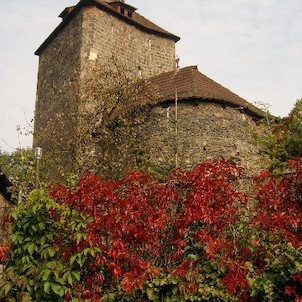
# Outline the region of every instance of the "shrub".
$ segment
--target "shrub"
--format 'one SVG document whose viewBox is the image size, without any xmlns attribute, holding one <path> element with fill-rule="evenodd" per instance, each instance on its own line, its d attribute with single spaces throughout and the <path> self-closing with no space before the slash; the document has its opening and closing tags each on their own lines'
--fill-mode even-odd
<svg viewBox="0 0 302 302">
<path fill-rule="evenodd" d="M 276 177 L 265 171 L 253 181 L 258 193 L 252 197 L 235 189 L 243 171 L 221 159 L 216 162 L 207 161 L 186 172 L 177 169 L 165 183 L 159 183 L 148 176 L 135 171 L 127 174 L 121 181 L 110 181 L 91 175 L 84 175 L 75 190 L 62 186 L 53 187 L 49 197 L 44 191 L 35 191 L 30 195 L 28 204 L 16 209 L 12 215 L 13 225 L 12 243 L 6 268 L 5 281 L 1 291 L 3 299 L 12 301 L 179 301 L 301 301 L 302 273 L 301 233 L 302 205 L 302 164 L 296 161 L 289 163 L 290 172 L 283 177 Z"/>
</svg>

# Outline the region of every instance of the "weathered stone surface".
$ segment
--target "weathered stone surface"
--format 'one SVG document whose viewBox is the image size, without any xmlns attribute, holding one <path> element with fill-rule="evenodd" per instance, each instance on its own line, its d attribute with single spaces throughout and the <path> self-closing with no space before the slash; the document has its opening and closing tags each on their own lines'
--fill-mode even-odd
<svg viewBox="0 0 302 302">
<path fill-rule="evenodd" d="M 206 102 L 183 102 L 178 105 L 177 122 L 175 115 L 175 105 L 173 104 L 166 108 L 159 106 L 154 107 L 148 114 L 144 123 L 138 126 L 137 130 L 141 142 L 144 142 L 144 148 L 156 162 L 175 162 L 175 156 L 177 152 L 177 163 L 184 166 L 189 167 L 201 161 L 208 159 L 223 157 L 233 160 L 250 169 L 254 164 L 254 160 L 257 155 L 258 150 L 252 138 L 251 132 L 256 126 L 252 118 L 236 109 L 231 107 L 223 107 L 219 104 Z"/>
<path fill-rule="evenodd" d="M 81 85 L 87 78 L 91 70 L 97 65 L 121 64 L 136 74 L 147 77 L 166 71 L 172 70 L 174 66 L 175 50 L 175 41 L 169 38 L 165 38 L 142 30 L 135 26 L 123 21 L 115 16 L 94 6 L 81 8 L 81 10 L 39 54 L 39 67 L 35 116 L 34 145 L 42 147 L 45 155 L 49 154 L 53 160 L 63 158 L 65 162 L 64 166 L 72 168 L 78 155 L 73 143 L 77 133 L 81 130 L 78 123 L 78 116 L 80 105 L 80 95 Z"/>
<path fill-rule="evenodd" d="M 147 78 L 164 72 L 173 70 L 175 61 L 175 41 L 140 29 L 132 24 L 94 6 L 82 8 L 40 54 L 36 110 L 34 144 L 42 147 L 45 152 L 49 151 L 53 158 L 61 158 L 65 163 L 66 170 L 73 165 L 75 153 L 79 151 L 70 148 L 76 133 L 80 133 L 82 129 L 80 123 L 86 122 L 77 118 L 84 98 L 80 99 L 81 87 L 95 66 L 110 64 L 122 65 Z M 171 167 L 178 165 L 189 167 L 202 160 L 223 156 L 251 170 L 254 168 L 258 150 L 253 141 L 250 131 L 257 127 L 251 116 L 229 105 L 222 106 L 214 101 L 181 100 L 178 105 L 177 120 L 175 116 L 175 107 L 173 102 L 169 106 L 156 105 L 136 115 L 129 129 L 120 125 L 115 128 L 110 141 L 106 143 L 106 151 L 101 139 L 96 143 L 94 155 L 103 166 L 105 175 L 118 174 L 134 167 L 137 163 L 138 153 L 156 165 L 165 165 Z M 88 151 L 94 147 L 86 145 L 81 147 Z M 77 154 L 82 161 L 86 161 L 86 156 Z M 49 138 L 57 136 L 56 144 Z M 106 152 L 110 161 L 104 161 Z"/>
<path fill-rule="evenodd" d="M 175 115 L 175 104 L 172 103 L 168 106 L 157 105 L 133 117 L 130 128 L 120 125 L 115 130 L 115 138 L 112 142 L 111 150 L 112 168 L 108 170 L 105 166 L 103 173 L 110 178 L 110 173 L 118 176 L 137 165 L 138 153 L 152 165 L 164 167 L 168 170 L 178 165 L 189 168 L 200 162 L 209 159 L 214 159 L 222 157 L 242 166 L 252 173 L 259 168 L 259 159 L 258 148 L 254 142 L 252 133 L 258 127 L 255 121 L 248 115 L 235 108 L 222 106 L 218 103 L 188 101 L 177 104 L 177 122 Z M 96 144 L 97 155 L 100 159 L 104 157 L 102 153 L 102 141 Z"/>
<path fill-rule="evenodd" d="M 142 77 L 150 77 L 158 74 L 162 72 L 173 70 L 175 63 L 175 42 L 170 39 L 164 38 L 154 34 L 148 33 L 111 15 L 107 12 L 101 10 L 94 7 L 88 7 L 83 10 L 82 29 L 81 63 L 83 68 L 85 67 L 85 62 L 95 59 L 99 64 L 115 61 L 121 63 L 135 73 L 141 72 Z"/>
<path fill-rule="evenodd" d="M 71 129 L 67 129 L 67 124 L 63 120 L 70 120 L 72 115 L 77 111 L 77 91 L 73 91 L 77 85 L 70 85 L 70 81 L 78 81 L 78 75 L 77 73 L 80 66 L 81 34 L 81 29 L 82 15 L 77 15 L 63 30 L 47 48 L 40 54 L 37 91 L 35 118 L 35 124 L 34 145 L 40 145 L 46 151 L 54 147 L 46 138 L 54 131 L 64 133 L 68 136 L 68 131 L 74 131 Z"/>
</svg>

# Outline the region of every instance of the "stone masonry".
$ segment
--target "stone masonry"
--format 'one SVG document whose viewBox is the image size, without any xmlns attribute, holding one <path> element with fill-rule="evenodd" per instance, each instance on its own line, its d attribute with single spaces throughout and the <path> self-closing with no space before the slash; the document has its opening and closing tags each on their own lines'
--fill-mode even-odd
<svg viewBox="0 0 302 302">
<path fill-rule="evenodd" d="M 54 41 L 47 46 L 39 56 L 39 66 L 37 90 L 36 108 L 35 117 L 35 125 L 34 144 L 39 145 L 46 151 L 54 148 L 47 139 L 47 136 L 53 131 L 64 133 L 68 136 L 68 132 L 73 130 L 67 128 L 66 124 L 61 121 L 59 124 L 56 120 L 61 119 L 70 120 L 72 114 L 77 111 L 77 97 L 78 91 L 74 91 L 75 87 L 70 85 L 71 81 L 78 81 L 78 70 L 80 66 L 81 34 L 82 15 L 79 14 L 68 24 L 54 40 Z M 62 152 L 65 150 L 62 146 Z M 73 91 L 70 90 L 72 87 Z"/>
<path fill-rule="evenodd" d="M 115 64 L 125 67 L 140 78 L 155 79 L 155 85 L 158 89 L 160 100 L 149 104 L 144 109 L 127 113 L 128 124 L 126 128 L 121 121 L 112 130 L 114 134 L 105 151 L 101 136 L 95 139 L 94 146 L 86 146 L 104 169 L 103 174 L 109 177 L 114 175 L 109 163 L 104 162 L 104 152 L 110 153 L 112 162 L 120 175 L 137 164 L 137 153 L 146 158 L 149 163 L 172 167 L 178 164 L 189 168 L 198 162 L 211 158 L 224 157 L 236 162 L 252 171 L 258 158 L 258 150 L 253 141 L 251 133 L 257 128 L 257 122 L 264 116 L 261 111 L 237 95 L 198 72 L 196 68 L 188 67 L 177 73 L 175 66 L 175 43 L 180 39 L 136 13 L 134 8 L 121 1 L 114 1 L 116 7 L 110 6 L 111 1 L 93 0 L 89 1 L 82 0 L 74 7 L 66 9 L 61 15 L 63 19 L 61 23 L 39 48 L 36 53 L 39 57 L 39 65 L 35 122 L 34 145 L 39 145 L 54 158 L 62 158 L 67 171 L 72 167 L 74 159 L 71 155 L 69 142 L 74 133 L 81 133 L 78 116 L 82 108 L 81 86 L 89 77 L 94 67 Z M 176 115 L 174 96 L 177 89 L 179 96 Z M 49 139 L 52 135 L 57 136 L 56 145 Z"/>
<path fill-rule="evenodd" d="M 122 64 L 128 68 L 134 73 L 140 73 L 144 77 L 150 77 L 166 71 L 173 70 L 175 63 L 175 41 L 141 30 L 134 26 L 124 22 L 124 21 L 95 7 L 88 7 L 83 9 L 82 16 L 82 35 L 81 60 L 82 68 L 85 68 L 85 64 L 90 60 L 96 60 L 100 64 L 110 63 L 112 60 Z"/>
<path fill-rule="evenodd" d="M 213 159 L 223 157 L 239 164 L 251 170 L 255 162 L 258 150 L 252 138 L 251 132 L 255 129 L 256 125 L 251 117 L 241 112 L 235 108 L 222 106 L 217 103 L 188 101 L 178 104 L 177 123 L 175 116 L 175 104 L 171 103 L 164 106 L 157 105 L 147 114 L 144 122 L 137 126 L 137 136 L 146 153 L 149 154 L 151 159 L 159 164 L 170 163 L 175 166 L 175 156 L 177 152 L 177 164 L 190 168 L 197 163 L 209 159 Z"/>
<path fill-rule="evenodd" d="M 108 6 L 105 1 L 94 1 L 94 6 L 88 1 L 81 1 L 74 8 L 68 9 L 68 14 L 64 16 L 61 23 L 39 48 L 36 53 L 39 57 L 39 66 L 36 105 L 35 116 L 34 145 L 42 147 L 45 154 L 50 153 L 52 158 L 64 158 L 67 167 L 73 165 L 74 159 L 71 155 L 68 141 L 78 129 L 76 117 L 79 111 L 81 81 L 85 80 L 90 70 L 98 64 L 120 64 L 139 76 L 148 77 L 156 75 L 164 71 L 173 70 L 175 62 L 175 43 L 179 38 L 161 29 L 158 31 L 155 25 L 134 12 L 132 19 L 118 13 Z M 152 29 L 144 27 L 145 22 Z"/>
<path fill-rule="evenodd" d="M 259 159 L 258 148 L 255 144 L 252 133 L 258 128 L 257 123 L 248 115 L 235 108 L 223 106 L 219 103 L 207 102 L 196 102 L 192 100 L 178 104 L 177 123 L 175 116 L 175 103 L 159 104 L 133 117 L 133 122 L 131 132 L 132 147 L 125 140 L 126 131 L 122 125 L 115 129 L 116 145 L 112 144 L 112 153 L 118 154 L 114 163 L 118 171 L 117 178 L 137 164 L 137 149 L 141 156 L 146 159 L 153 166 L 159 166 L 168 170 L 178 165 L 187 168 L 192 168 L 196 163 L 211 159 L 224 158 L 245 168 L 249 174 L 254 174 L 259 166 Z M 103 174 L 110 178 L 111 170 L 104 170 Z M 101 154 L 101 144 L 98 153 Z"/>
</svg>

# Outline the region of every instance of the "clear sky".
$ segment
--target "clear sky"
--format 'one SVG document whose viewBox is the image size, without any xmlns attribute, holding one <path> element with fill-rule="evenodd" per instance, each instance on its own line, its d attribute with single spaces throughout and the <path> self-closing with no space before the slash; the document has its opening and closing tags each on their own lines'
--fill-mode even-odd
<svg viewBox="0 0 302 302">
<path fill-rule="evenodd" d="M 200 71 L 250 102 L 263 102 L 269 104 L 271 113 L 285 117 L 289 113 L 297 99 L 302 97 L 302 0 L 171 0 L 127 0 L 128 3 L 138 8 L 138 12 L 162 27 L 181 37 L 176 47 L 181 67 L 197 64 Z M 33 53 L 59 23 L 58 15 L 65 7 L 76 4 L 78 0 L 0 0 L 0 103 L 1 107 L 0 126 L 0 150 L 12 151 L 17 147 L 31 146 L 31 137 L 22 135 L 18 138 L 16 129 L 19 124 L 23 129 L 32 118 L 35 100 L 38 59 Z"/>
</svg>

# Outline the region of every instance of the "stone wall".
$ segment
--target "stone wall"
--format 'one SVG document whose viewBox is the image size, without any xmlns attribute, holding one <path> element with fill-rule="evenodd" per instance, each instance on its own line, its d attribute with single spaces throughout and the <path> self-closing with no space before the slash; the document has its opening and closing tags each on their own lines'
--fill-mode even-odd
<svg viewBox="0 0 302 302">
<path fill-rule="evenodd" d="M 134 117 L 131 131 L 120 128 L 116 130 L 115 139 L 118 143 L 112 147 L 112 153 L 115 154 L 116 165 L 117 169 L 121 171 L 120 175 L 127 170 L 132 169 L 137 159 L 137 150 L 150 164 L 168 168 L 175 167 L 177 154 L 177 164 L 189 168 L 207 159 L 212 159 L 223 157 L 247 169 L 248 173 L 252 174 L 257 171 L 259 160 L 258 148 L 254 142 L 252 132 L 258 127 L 255 121 L 248 115 L 235 108 L 223 106 L 217 103 L 188 101 L 178 104 L 178 118 L 176 123 L 175 114 L 175 106 L 173 103 L 155 106 L 151 109 Z M 132 158 L 129 158 L 129 154 L 133 154 Z M 127 133 L 131 136 L 125 137 Z"/>
<path fill-rule="evenodd" d="M 81 22 L 82 18 L 80 14 L 75 17 L 47 47 L 41 52 L 39 59 L 39 65 L 37 91 L 36 108 L 36 127 L 39 131 L 43 119 L 51 117 L 59 111 L 70 111 L 76 101 L 77 100 L 72 99 L 66 91 L 70 87 L 69 82 L 77 78 L 77 72 L 80 66 L 81 31 Z M 43 117 L 42 113 L 47 113 L 47 115 Z"/>
<path fill-rule="evenodd" d="M 95 7 L 85 7 L 63 28 L 59 34 L 40 54 L 36 108 L 34 144 L 42 147 L 45 152 L 50 151 L 52 159 L 60 159 L 66 171 L 73 167 L 76 156 L 85 162 L 86 156 L 79 156 L 78 134 L 82 131 L 81 123 L 86 122 L 81 119 L 79 124 L 79 109 L 83 100 L 87 103 L 92 94 L 80 99 L 79 97 L 83 84 L 94 66 L 114 63 L 130 68 L 134 72 L 141 71 L 143 77 L 148 77 L 173 69 L 175 61 L 175 42 L 171 39 L 161 37 L 145 32 L 131 24 Z M 222 156 L 236 162 L 252 171 L 258 158 L 258 150 L 252 139 L 251 131 L 256 125 L 250 116 L 235 108 L 211 102 L 192 101 L 182 102 L 178 105 L 178 116 L 176 121 L 174 104 L 157 105 L 131 118 L 132 124 L 126 127 L 121 124 L 115 127 L 111 139 L 103 144 L 100 139 L 96 144 L 94 156 L 100 161 L 106 176 L 117 175 L 136 166 L 139 155 L 155 165 L 173 167 L 176 163 L 189 168 L 198 162 Z M 84 148 L 94 150 L 93 146 L 85 144 Z"/>
<path fill-rule="evenodd" d="M 110 14 L 95 7 L 87 7 L 83 9 L 82 38 L 81 60 L 84 65 L 89 60 L 95 60 L 101 64 L 110 63 L 115 60 L 128 68 L 136 74 L 141 70 L 142 77 L 150 77 L 166 71 L 172 71 L 175 65 L 175 42 L 171 39 L 165 38 L 143 31 L 132 25 Z"/>
<path fill-rule="evenodd" d="M 254 163 L 253 158 L 257 153 L 258 149 L 252 139 L 251 132 L 256 126 L 251 117 L 234 108 L 222 106 L 218 104 L 203 102 L 199 103 L 189 102 L 178 104 L 178 119 L 177 124 L 175 118 L 175 108 L 174 104 L 170 104 L 166 109 L 161 106 L 156 106 L 147 116 L 144 123 L 139 126 L 137 130 L 139 134 L 140 141 L 144 141 L 145 149 L 155 161 L 162 162 L 173 161 L 171 154 L 175 153 L 177 147 L 178 155 L 178 163 L 185 166 L 192 167 L 195 163 L 209 159 L 217 158 L 222 156 L 237 162 L 250 169 Z"/>
<path fill-rule="evenodd" d="M 128 68 L 138 75 L 139 69 L 143 77 L 154 75 L 174 68 L 175 42 L 171 39 L 161 37 L 143 31 L 134 26 L 95 7 L 83 7 L 80 12 L 63 27 L 60 32 L 40 53 L 36 105 L 35 113 L 34 146 L 42 146 L 44 154 L 58 165 L 63 166 L 63 170 L 72 170 L 76 162 L 80 162 L 79 150 L 84 147 L 77 146 L 82 129 L 79 122 L 79 108 L 81 102 L 80 95 L 82 84 L 96 65 L 116 64 Z"/>
<path fill-rule="evenodd" d="M 67 167 L 73 166 L 74 156 L 70 151 L 70 143 L 76 130 L 76 115 L 78 104 L 78 93 L 79 89 L 78 76 L 80 64 L 81 34 L 81 28 L 82 16 L 79 14 L 67 24 L 61 32 L 41 53 L 39 59 L 39 66 L 37 92 L 35 115 L 34 142 L 34 146 L 39 146 L 43 148 L 44 156 L 48 154 L 51 159 L 60 159 L 64 158 L 64 165 Z"/>
</svg>

